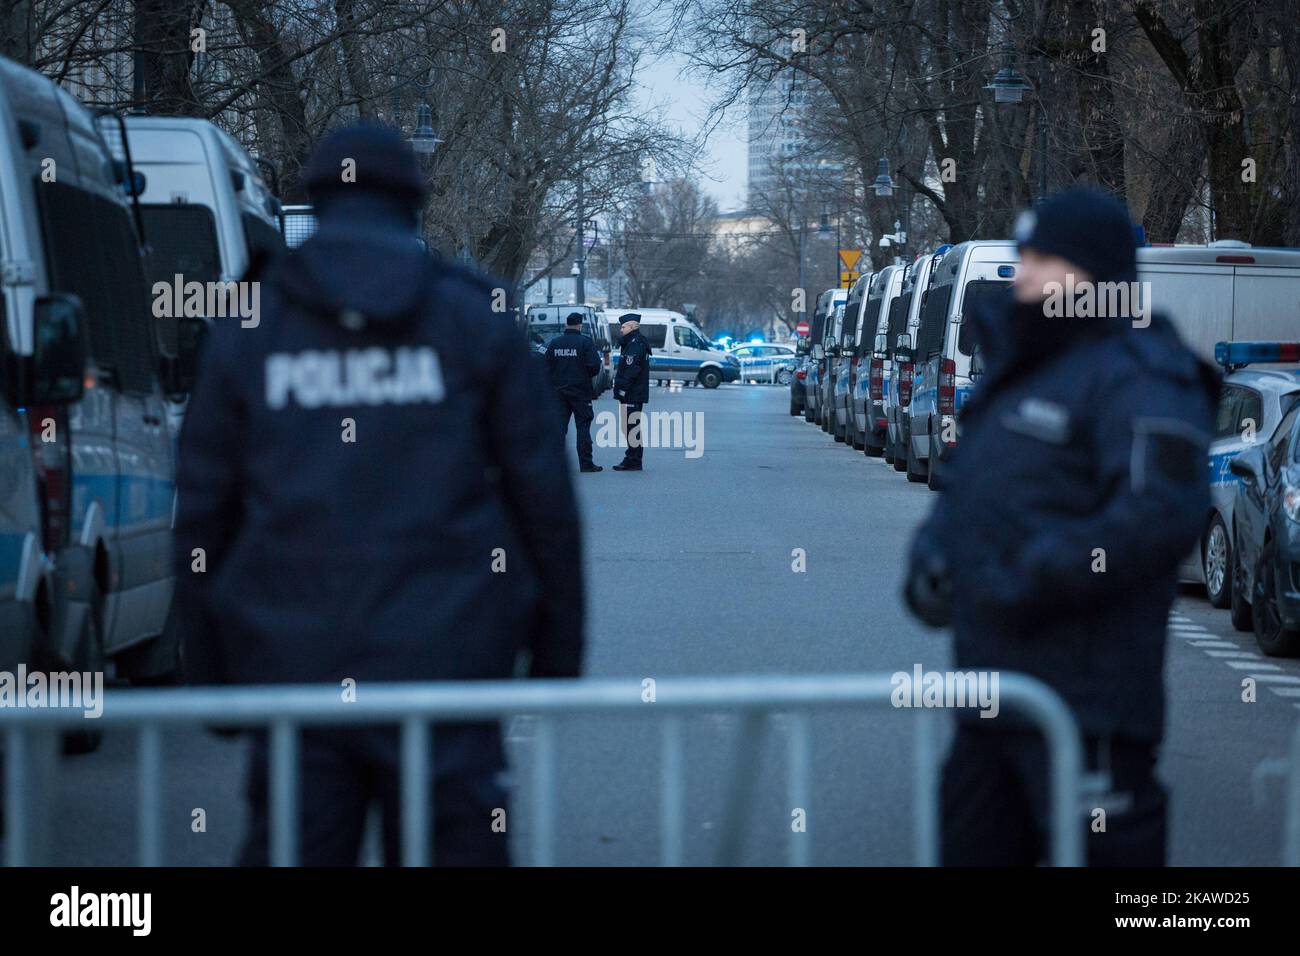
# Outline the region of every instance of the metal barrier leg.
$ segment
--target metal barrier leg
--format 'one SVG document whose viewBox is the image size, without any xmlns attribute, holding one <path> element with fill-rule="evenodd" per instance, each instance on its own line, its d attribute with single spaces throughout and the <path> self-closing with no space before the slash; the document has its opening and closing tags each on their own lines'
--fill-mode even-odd
<svg viewBox="0 0 1300 956">
<path fill-rule="evenodd" d="M 402 865 L 410 867 L 424 867 L 430 864 L 430 807 L 431 803 L 429 729 L 427 722 L 421 718 L 408 718 L 402 726 L 402 761 L 401 765 Z"/>
<path fill-rule="evenodd" d="M 793 866 L 807 866 L 811 864 L 812 850 L 812 835 L 810 726 L 808 715 L 802 712 L 789 715 L 790 736 L 788 761 L 789 765 L 788 791 L 791 815 L 797 810 L 802 812 L 803 832 L 795 829 L 793 816 L 786 824 L 790 826 L 789 841 L 789 863 Z"/>
<path fill-rule="evenodd" d="M 661 865 L 672 867 L 681 866 L 683 862 L 684 820 L 682 717 L 676 714 L 669 714 L 664 720 L 661 737 L 661 798 L 660 817 Z"/>
<path fill-rule="evenodd" d="M 743 842 L 744 827 L 748 817 L 754 790 L 766 713 L 747 709 L 742 712 L 736 751 L 736 761 L 730 783 L 729 794 L 726 804 L 730 814 L 725 821 L 718 851 L 718 865 L 727 866 L 738 865 Z"/>
<path fill-rule="evenodd" d="M 554 745 L 554 722 L 548 715 L 540 715 L 537 719 L 534 738 L 533 793 L 533 864 L 541 868 L 555 865 L 554 836 L 554 800 L 555 768 Z"/>
<path fill-rule="evenodd" d="M 5 834 L 5 859 L 8 866 L 48 866 L 50 845 L 50 814 L 53 808 L 53 775 L 61 734 L 54 728 L 27 728 L 12 726 L 7 730 L 6 739 L 4 796 Z"/>
<path fill-rule="evenodd" d="M 299 846 L 299 746 L 298 727 L 293 721 L 281 719 L 271 724 L 270 757 L 270 786 L 271 862 L 273 866 L 284 867 L 297 865 Z"/>
<path fill-rule="evenodd" d="M 137 797 L 137 811 L 139 850 L 139 866 L 154 867 L 162 865 L 163 848 L 161 828 L 162 812 L 162 792 L 161 769 L 162 764 L 161 733 L 159 726 L 154 723 L 145 723 L 140 727 L 138 735 L 138 753 L 139 773 Z"/>
<path fill-rule="evenodd" d="M 5 865 L 13 868 L 27 865 L 26 842 L 28 831 L 28 790 L 27 783 L 28 761 L 28 734 L 23 726 L 10 726 L 6 733 L 6 751 L 3 755 L 4 769 Z"/>
<path fill-rule="evenodd" d="M 913 715 L 915 732 L 914 751 L 914 796 L 916 809 L 915 856 L 917 866 L 930 867 L 938 865 L 938 839 L 941 826 L 939 793 L 940 777 L 936 744 L 937 722 L 935 715 L 922 711 Z"/>
</svg>

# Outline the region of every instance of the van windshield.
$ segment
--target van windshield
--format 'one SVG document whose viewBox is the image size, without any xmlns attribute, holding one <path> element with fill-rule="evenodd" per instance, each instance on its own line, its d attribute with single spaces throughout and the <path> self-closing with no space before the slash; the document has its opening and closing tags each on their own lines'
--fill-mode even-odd
<svg viewBox="0 0 1300 956">
<path fill-rule="evenodd" d="M 563 332 L 565 327 L 563 323 L 556 321 L 536 321 L 528 323 L 529 334 L 536 340 L 546 344 L 553 338 Z"/>
<path fill-rule="evenodd" d="M 141 206 L 141 214 L 150 250 L 145 266 L 147 280 L 151 288 L 158 281 L 173 283 L 177 274 L 182 275 L 182 282 L 212 282 L 220 280 L 221 264 L 215 221 L 211 210 L 205 206 L 194 204 L 149 204 Z"/>
<path fill-rule="evenodd" d="M 1007 281 L 987 280 L 975 280 L 967 283 L 963 292 L 961 304 L 962 322 L 958 337 L 958 348 L 961 353 L 968 356 L 972 354 L 975 346 L 974 323 L 970 320 L 976 312 L 996 303 L 1003 298 L 1011 283 Z"/>
</svg>

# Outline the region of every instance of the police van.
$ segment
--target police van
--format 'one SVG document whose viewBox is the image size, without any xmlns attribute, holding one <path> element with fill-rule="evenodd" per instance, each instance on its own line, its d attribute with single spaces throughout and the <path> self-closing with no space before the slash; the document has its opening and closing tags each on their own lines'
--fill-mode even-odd
<svg viewBox="0 0 1300 956">
<path fill-rule="evenodd" d="M 649 372 L 649 379 L 660 383 L 678 381 L 715 388 L 724 382 L 734 382 L 740 378 L 740 362 L 736 357 L 715 346 L 697 325 L 678 312 L 662 309 L 621 309 L 604 311 L 612 340 L 616 343 L 610 359 L 617 364 L 621 343 L 621 324 L 618 317 L 629 312 L 640 314 L 640 331 L 652 349 Z"/>
<path fill-rule="evenodd" d="M 835 388 L 839 363 L 848 290 L 844 290 L 846 294 L 831 310 L 828 317 L 822 348 L 821 375 L 819 381 L 818 404 L 821 428 L 828 433 L 832 433 L 836 418 L 834 404 Z"/>
<path fill-rule="evenodd" d="M 918 360 L 915 351 L 921 316 L 921 307 L 933 267 L 952 246 L 944 245 L 932 253 L 923 253 L 905 267 L 899 296 L 890 304 L 890 318 L 887 333 L 890 358 L 893 370 L 891 377 L 891 396 L 885 408 L 894 416 L 887 426 L 888 436 L 885 455 L 897 471 L 907 470 L 909 480 L 924 480 L 924 475 L 912 460 L 910 434 L 911 423 L 910 407 L 916 385 Z"/>
<path fill-rule="evenodd" d="M 140 213 L 149 245 L 145 269 L 153 308 L 164 349 L 177 350 L 178 308 L 187 298 L 186 286 L 192 282 L 215 292 L 243 278 L 256 254 L 275 254 L 284 248 L 279 203 L 250 155 L 229 135 L 205 119 L 136 115 L 126 117 L 127 142 L 140 185 Z M 249 288 L 236 290 L 237 300 L 204 295 L 205 305 L 214 305 L 219 314 L 206 316 L 209 320 L 231 318 L 233 313 L 250 326 L 257 322 L 258 296 Z M 177 433 L 185 405 L 178 395 L 168 406 L 170 430 Z M 122 154 L 120 145 L 110 136 L 110 147 Z M 171 298 L 169 304 L 158 300 L 163 294 Z"/>
<path fill-rule="evenodd" d="M 1298 326 L 1296 306 L 1300 299 L 1300 249 L 1255 248 L 1244 242 L 1225 240 L 1202 246 L 1144 246 L 1137 249 L 1137 271 L 1141 294 L 1150 298 L 1149 307 L 1168 316 L 1187 345 L 1207 361 L 1214 361 L 1217 342 L 1254 340 L 1271 341 L 1294 339 Z"/>
<path fill-rule="evenodd" d="M 887 419 L 885 403 L 892 377 L 892 365 L 887 347 L 890 307 L 900 292 L 904 267 L 891 264 L 873 275 L 867 290 L 858 349 L 859 367 L 853 394 L 853 408 L 859 440 L 858 445 L 868 456 L 877 457 L 884 453 L 887 442 Z M 868 362 L 867 375 L 862 374 L 861 365 L 863 361 Z"/>
<path fill-rule="evenodd" d="M 174 635 L 161 640 L 172 594 L 173 449 L 167 429 L 161 376 L 172 390 L 187 389 L 193 354 L 163 354 L 151 318 L 137 228 L 125 190 L 136 181 L 127 164 L 114 162 L 95 117 L 51 80 L 0 58 L 0 258 L 3 268 L 0 374 L 4 387 L 0 499 L 6 503 L 0 573 L 9 578 L 2 591 L 24 608 L 6 610 L 8 617 L 36 622 L 37 632 L 14 642 L 33 645 L 35 658 L 57 667 L 96 670 L 111 656 L 124 677 L 152 677 L 175 670 L 177 659 Z M 41 519 L 38 527 L 30 524 L 34 506 Z"/>
<path fill-rule="evenodd" d="M 850 289 L 846 300 L 840 335 L 840 346 L 833 377 L 832 406 L 834 410 L 832 433 L 837 441 L 842 441 L 856 448 L 861 447 L 856 438 L 856 428 L 852 411 L 852 392 L 855 382 L 859 356 L 858 347 L 862 328 L 859 321 L 866 303 L 866 290 L 870 283 L 871 273 L 865 273 L 856 280 Z"/>
<path fill-rule="evenodd" d="M 546 303 L 527 306 L 525 314 L 528 335 L 531 347 L 543 351 L 550 340 L 564 331 L 568 315 L 576 311 L 583 315 L 582 333 L 591 338 L 601 356 L 602 367 L 592 380 L 593 392 L 598 397 L 611 386 L 611 351 L 607 324 L 591 305 L 583 305 Z"/>
<path fill-rule="evenodd" d="M 841 288 L 827 289 L 819 296 L 815 307 L 809 335 L 809 360 L 806 364 L 805 387 L 805 421 L 821 421 L 822 411 L 821 384 L 827 362 L 824 347 L 824 340 L 836 307 L 846 301 L 848 290 Z"/>
<path fill-rule="evenodd" d="M 910 480 L 926 480 L 932 489 L 938 486 L 941 468 L 957 441 L 956 416 L 972 386 L 971 359 L 974 349 L 972 326 L 967 319 L 981 304 L 1005 295 L 1015 275 L 1019 259 L 1015 241 L 967 241 L 952 247 L 932 264 L 931 273 L 921 295 L 917 332 L 914 340 L 915 368 L 912 396 L 909 408 L 909 458 L 906 467 Z"/>
</svg>

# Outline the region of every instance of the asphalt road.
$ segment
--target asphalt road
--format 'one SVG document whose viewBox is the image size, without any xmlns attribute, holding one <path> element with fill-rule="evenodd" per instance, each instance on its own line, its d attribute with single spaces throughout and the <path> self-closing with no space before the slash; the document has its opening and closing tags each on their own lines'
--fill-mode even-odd
<svg viewBox="0 0 1300 956">
<path fill-rule="evenodd" d="M 644 473 L 576 475 L 586 524 L 590 674 L 667 681 L 678 675 L 783 674 L 944 669 L 950 662 L 948 639 L 914 624 L 899 601 L 900 566 L 911 531 L 926 513 L 933 493 L 789 415 L 785 388 L 728 386 L 715 391 L 653 389 L 648 409 L 700 414 L 703 449 L 649 448 Z M 1171 863 L 1178 865 L 1269 865 L 1279 861 L 1282 818 L 1280 781 L 1256 775 L 1263 764 L 1284 754 L 1300 715 L 1300 662 L 1260 659 L 1251 636 L 1233 632 L 1226 616 L 1189 587 L 1174 606 L 1166 680 L 1170 725 L 1161 767 L 1173 798 Z M 811 719 L 813 788 L 805 806 L 813 862 L 825 864 L 903 864 L 912 860 L 916 800 L 912 747 L 915 712 L 888 710 L 818 714 Z M 660 741 L 651 720 L 568 718 L 556 728 L 558 859 L 561 864 L 640 865 L 658 860 Z M 165 850 L 170 864 L 225 864 L 233 860 L 243 826 L 241 743 L 179 732 L 166 739 Z M 56 801 L 56 864 L 129 864 L 134 858 L 133 739 L 115 731 L 96 754 L 62 760 Z M 693 716 L 686 723 L 685 863 L 708 864 L 718 850 L 739 725 L 734 715 Z M 792 811 L 787 792 L 789 717 L 777 716 L 762 739 L 757 791 L 743 829 L 745 862 L 774 864 L 786 861 Z M 517 855 L 525 859 L 532 844 L 530 771 L 536 748 L 535 721 L 521 717 L 506 729 L 518 789 L 509 821 Z M 1241 680 L 1259 677 L 1258 700 L 1243 703 Z M 598 446 L 595 461 L 612 466 L 622 452 Z M 195 807 L 206 810 L 206 833 L 190 829 Z M 802 549 L 807 570 L 793 571 L 794 549 Z M 616 408 L 605 398 L 596 412 Z"/>
</svg>

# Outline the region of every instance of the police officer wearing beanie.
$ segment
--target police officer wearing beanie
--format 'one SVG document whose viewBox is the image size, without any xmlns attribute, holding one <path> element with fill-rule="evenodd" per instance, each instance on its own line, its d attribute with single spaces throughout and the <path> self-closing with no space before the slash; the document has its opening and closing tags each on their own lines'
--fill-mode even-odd
<svg viewBox="0 0 1300 956">
<path fill-rule="evenodd" d="M 639 329 L 640 314 L 626 313 L 620 316 L 621 347 L 619 364 L 615 379 L 614 396 L 622 405 L 622 422 L 627 449 L 623 461 L 612 467 L 616 471 L 641 471 L 643 467 L 644 438 L 643 429 L 643 408 L 649 397 L 649 368 L 652 351 L 649 343 Z"/>
<path fill-rule="evenodd" d="M 1111 310 L 1106 292 L 1136 281 L 1135 239 L 1126 207 L 1110 194 L 1076 187 L 1023 214 L 1016 231 L 1022 261 L 1006 301 L 970 318 L 986 368 L 961 413 L 961 434 L 944 489 L 914 541 L 904 596 L 915 614 L 930 626 L 953 628 L 958 671 L 1024 672 L 1048 684 L 1065 699 L 1082 731 L 1088 771 L 1104 775 L 1108 785 L 1078 812 L 1090 865 L 1162 865 L 1165 860 L 1167 798 L 1154 772 L 1164 722 L 1163 669 L 1167 617 L 1175 595 L 1178 563 L 1197 541 L 1210 502 L 1205 464 L 1219 382 L 1217 373 L 1185 348 L 1166 317 L 1135 307 Z M 943 863 L 951 865 L 1032 865 L 1046 858 L 1048 847 L 1048 758 L 1037 730 L 1005 707 L 992 719 L 964 709 L 942 777 Z M 1072 286 L 1080 298 L 1063 310 L 1060 292 Z"/>
<path fill-rule="evenodd" d="M 531 677 L 577 677 L 583 650 L 584 593 L 578 516 L 547 387 L 509 317 L 492 309 L 497 283 L 423 251 L 415 233 L 425 185 L 415 155 L 396 132 L 364 124 L 335 132 L 319 145 L 305 173 L 320 225 L 310 240 L 269 266 L 262 280 L 262 320 L 254 329 L 218 320 L 205 347 L 180 440 L 176 529 L 178 610 L 186 624 L 182 658 L 188 679 L 197 683 L 318 683 L 339 688 L 339 719 L 347 721 L 350 696 L 391 681 L 507 679 L 526 656 Z M 385 861 L 400 860 L 400 738 L 394 726 L 306 728 L 300 737 L 300 856 L 305 865 L 355 865 L 369 806 L 381 809 Z M 434 861 L 440 865 L 507 864 L 500 728 L 491 722 L 435 726 L 430 790 Z M 267 747 L 262 733 L 254 735 L 247 792 L 250 824 L 241 863 L 268 862 Z M 194 571 L 201 548 L 207 568 Z"/>
<path fill-rule="evenodd" d="M 559 399 L 561 414 L 561 436 L 566 432 L 571 416 L 575 423 L 577 452 L 581 473 L 602 472 L 602 467 L 594 464 L 590 426 L 593 419 L 592 404 L 593 393 L 592 378 L 600 372 L 601 360 L 593 341 L 581 332 L 584 316 L 579 311 L 567 315 L 565 331 L 551 340 L 544 351 L 551 383 Z"/>
</svg>

